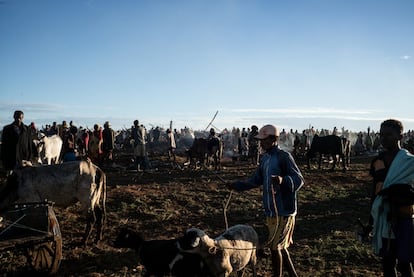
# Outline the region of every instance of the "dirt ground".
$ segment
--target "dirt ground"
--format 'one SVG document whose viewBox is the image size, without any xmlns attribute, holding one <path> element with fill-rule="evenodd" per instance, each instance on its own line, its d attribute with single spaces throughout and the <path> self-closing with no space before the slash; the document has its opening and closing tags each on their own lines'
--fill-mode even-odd
<svg viewBox="0 0 414 277">
<path fill-rule="evenodd" d="M 182 167 L 185 161 L 184 157 L 178 157 L 178 163 L 182 168 L 173 167 L 168 161 L 166 155 L 151 153 L 152 172 L 135 172 L 118 168 L 106 168 L 107 180 L 107 222 L 103 241 L 96 245 L 91 244 L 84 248 L 79 245 L 84 229 L 84 220 L 78 212 L 78 206 L 63 208 L 55 207 L 63 239 L 63 256 L 57 276 L 141 276 L 142 268 L 134 251 L 130 250 L 113 248 L 112 243 L 121 227 L 128 226 L 137 230 L 147 239 L 173 238 L 179 236 L 189 227 L 199 227 L 212 237 L 226 230 L 226 220 L 230 226 L 240 223 L 249 224 L 256 229 L 263 241 L 267 241 L 263 215 L 260 189 L 231 194 L 223 185 L 223 180 L 230 181 L 246 178 L 253 173 L 255 166 L 245 161 L 233 161 L 229 159 L 223 161 L 223 168 L 217 172 L 205 169 L 194 170 Z M 369 157 L 352 157 L 350 170 L 343 172 L 338 169 L 332 173 L 325 168 L 320 170 L 314 168 L 308 170 L 301 159 L 297 160 L 305 179 L 305 185 L 299 192 L 299 205 L 293 245 L 289 248 L 299 276 L 381 276 L 379 259 L 372 254 L 370 245 L 359 242 L 356 238 L 356 233 L 360 228 L 357 222 L 358 217 L 366 223 L 369 213 L 370 178 L 368 174 Z M 0 276 L 28 276 L 27 268 L 24 264 L 24 259 L 16 253 L 0 253 Z M 270 259 L 261 258 L 258 267 L 259 276 L 270 276 Z M 131 155 L 117 152 L 116 159 L 117 164 L 125 168 L 130 165 Z M 225 211 L 224 207 L 228 200 L 229 204 Z"/>
</svg>

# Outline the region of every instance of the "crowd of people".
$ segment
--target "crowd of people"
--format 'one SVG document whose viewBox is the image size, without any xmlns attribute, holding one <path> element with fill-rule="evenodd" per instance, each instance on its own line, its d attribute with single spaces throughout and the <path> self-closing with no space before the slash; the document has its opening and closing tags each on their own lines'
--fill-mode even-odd
<svg viewBox="0 0 414 277">
<path fill-rule="evenodd" d="M 1 151 L 3 166 L 6 170 L 10 172 L 15 168 L 27 162 L 31 162 L 38 154 L 34 141 L 40 139 L 40 134 L 50 137 L 57 136 L 61 138 L 62 142 L 61 158 L 63 162 L 73 161 L 88 157 L 91 161 L 100 166 L 109 165 L 113 162 L 113 152 L 115 145 L 115 132 L 111 127 L 110 123 L 106 121 L 103 128 L 98 124 L 94 125 L 93 130 L 90 130 L 75 126 L 71 120 L 69 124 L 63 120 L 61 125 L 54 122 L 50 125 L 47 125 L 40 130 L 36 128 L 34 121 L 28 126 L 23 123 L 24 115 L 23 111 L 14 111 L 14 121 L 3 128 L 1 144 Z"/>
<path fill-rule="evenodd" d="M 93 129 L 91 130 L 84 128 L 75 126 L 71 120 L 68 126 L 67 121 L 62 121 L 62 124 L 58 125 L 55 121 L 50 125 L 45 126 L 42 130 L 34 130 L 36 135 L 40 131 L 47 136 L 59 136 L 62 140 L 63 144 L 62 149 L 62 161 L 65 162 L 77 160 L 87 156 L 91 161 L 100 166 L 113 164 L 113 152 L 115 145 L 115 131 L 112 129 L 109 120 L 104 123 L 103 128 L 98 124 L 94 124 Z"/>
<path fill-rule="evenodd" d="M 370 171 L 373 180 L 372 207 L 368 231 L 372 234 L 374 252 L 382 258 L 384 277 L 398 276 L 409 277 L 414 276 L 413 270 L 414 256 L 414 155 L 402 147 L 404 139 L 413 137 L 413 132 L 404 133 L 401 121 L 391 119 L 382 122 L 378 135 L 382 150 L 372 161 Z M 270 124 L 259 128 L 254 125 L 246 129 L 234 129 L 239 153 L 243 155 L 260 147 L 263 151 L 260 156 L 255 154 L 256 171 L 250 178 L 227 183 L 227 188 L 240 192 L 259 187 L 263 190 L 263 206 L 270 243 L 273 276 L 283 276 L 284 267 L 290 276 L 298 276 L 288 250 L 292 240 L 297 210 L 297 195 L 305 180 L 291 153 L 280 148 L 278 141 L 284 141 L 289 134 L 284 130 L 280 131 L 276 126 Z M 78 128 L 71 122 L 63 121 L 59 127 L 55 122 L 41 130 L 48 136 L 61 136 L 63 143 L 63 162 L 76 160 L 80 156 L 86 156 L 99 166 L 113 163 L 113 151 L 115 147 L 115 133 L 108 121 L 104 123 L 103 129 L 97 124 L 90 130 Z M 24 115 L 23 111 L 14 111 L 14 121 L 2 129 L 1 160 L 8 175 L 17 167 L 32 159 L 34 153 L 32 139 L 37 132 L 34 122 L 27 126 L 23 123 Z M 135 119 L 129 136 L 133 144 L 134 166 L 138 171 L 145 170 L 150 167 L 147 154 L 147 129 Z M 166 135 L 169 159 L 175 161 L 176 140 L 179 133 L 167 128 Z M 209 135 L 210 141 L 218 139 L 215 130 L 211 127 Z M 319 132 L 312 128 L 303 134 L 306 138 Z M 160 138 L 160 130 L 155 128 L 153 139 L 158 142 Z M 361 144 L 367 145 L 367 141 L 362 141 L 362 136 L 358 135 Z M 336 126 L 331 134 L 339 135 Z M 253 150 L 246 150 L 246 145 L 250 145 Z M 226 130 L 220 135 L 226 135 Z M 298 135 L 291 130 L 291 134 Z"/>
</svg>

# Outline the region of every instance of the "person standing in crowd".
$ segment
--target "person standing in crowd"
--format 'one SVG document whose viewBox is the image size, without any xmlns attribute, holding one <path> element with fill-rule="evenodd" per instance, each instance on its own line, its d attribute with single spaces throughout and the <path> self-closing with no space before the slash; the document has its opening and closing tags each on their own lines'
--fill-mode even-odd
<svg viewBox="0 0 414 277">
<path fill-rule="evenodd" d="M 69 130 L 69 128 L 67 123 L 64 119 L 62 122 L 62 124 L 58 130 L 59 130 L 59 134 L 58 132 L 59 135 L 62 139 L 63 140 L 66 134 Z"/>
<path fill-rule="evenodd" d="M 74 149 L 77 156 L 79 155 L 79 146 L 78 141 L 79 137 L 80 127 L 78 130 L 78 127 L 74 124 L 72 120 L 69 123 L 69 131 L 74 137 Z"/>
<path fill-rule="evenodd" d="M 103 155 L 102 147 L 103 139 L 102 130 L 98 124 L 94 124 L 94 129 L 92 132 L 89 137 L 88 148 L 88 155 L 92 162 L 99 166 L 101 166 L 102 160 L 102 153 Z"/>
<path fill-rule="evenodd" d="M 248 152 L 248 156 L 251 160 L 254 165 L 256 165 L 258 164 L 259 156 L 259 143 L 257 138 L 256 137 L 258 134 L 258 127 L 255 125 L 253 125 L 252 124 L 250 133 L 248 135 L 248 146 L 249 144 Z"/>
<path fill-rule="evenodd" d="M 219 138 L 217 136 L 214 128 L 211 128 L 209 134 L 208 138 L 207 139 L 207 146 L 208 154 L 211 155 L 213 154 L 213 147 L 218 147 L 219 143 Z"/>
<path fill-rule="evenodd" d="M 138 171 L 144 170 L 147 169 L 146 160 L 147 159 L 146 154 L 146 131 L 144 127 L 145 126 L 139 125 L 139 120 L 135 120 L 134 125 L 131 130 L 132 135 L 131 133 L 132 138 L 134 141 L 134 168 Z"/>
<path fill-rule="evenodd" d="M 248 134 L 248 132 L 247 134 L 244 127 L 242 130 L 241 137 L 239 138 L 238 149 L 240 157 L 240 161 L 241 160 L 245 161 L 248 160 L 249 149 Z"/>
<path fill-rule="evenodd" d="M 174 134 L 170 129 L 167 129 L 166 133 L 167 133 L 168 151 L 168 157 L 171 162 L 171 159 L 174 163 L 176 162 L 176 158 L 175 154 L 176 144 Z"/>
<path fill-rule="evenodd" d="M 31 122 L 30 125 L 30 129 L 32 133 L 33 136 L 36 136 L 38 131 L 36 127 L 34 122 Z"/>
<path fill-rule="evenodd" d="M 31 133 L 32 151 L 32 159 L 33 159 L 37 160 L 39 157 L 38 149 L 36 143 L 35 145 L 35 140 L 38 140 L 39 138 L 39 131 L 36 127 L 35 123 L 33 122 L 31 122 L 29 126 L 29 129 Z"/>
<path fill-rule="evenodd" d="M 234 182 L 226 185 L 229 188 L 238 191 L 242 191 L 258 187 L 263 187 L 263 203 L 269 235 L 268 243 L 270 244 L 271 253 L 273 276 L 281 277 L 283 274 L 283 266 L 285 266 L 289 276 L 298 276 L 288 251 L 288 248 L 292 242 L 292 238 L 295 224 L 295 217 L 297 213 L 297 193 L 304 183 L 304 179 L 295 161 L 290 153 L 279 148 L 277 142 L 279 135 L 278 129 L 273 125 L 265 125 L 260 129 L 256 138 L 260 140 L 260 145 L 264 152 L 254 175 L 247 180 Z"/>
<path fill-rule="evenodd" d="M 114 131 L 110 126 L 109 120 L 104 123 L 103 138 L 103 148 L 104 162 L 108 165 L 112 165 L 113 163 L 113 152 L 115 141 L 115 133 Z"/>
<path fill-rule="evenodd" d="M 3 168 L 7 171 L 6 175 L 10 175 L 15 168 L 22 165 L 26 161 L 31 161 L 33 156 L 32 139 L 32 133 L 29 127 L 23 124 L 24 114 L 21 110 L 15 111 L 13 116 L 14 120 L 11 124 L 7 125 L 3 128 L 2 136 L 1 153 L 1 159 L 3 164 Z"/>
<path fill-rule="evenodd" d="M 89 151 L 89 141 L 90 133 L 88 129 L 86 128 L 85 128 L 81 130 L 80 138 L 81 138 L 79 145 L 80 145 L 79 147 L 80 155 L 83 157 L 88 155 Z"/>
<path fill-rule="evenodd" d="M 57 135 L 59 134 L 59 129 L 57 125 L 57 122 L 53 122 L 51 127 L 49 129 L 47 134 L 48 136 Z"/>
<path fill-rule="evenodd" d="M 153 140 L 154 143 L 158 143 L 159 141 L 160 135 L 161 133 L 160 128 L 158 125 L 156 128 L 152 130 Z"/>
<path fill-rule="evenodd" d="M 414 276 L 413 270 L 414 254 L 414 156 L 405 149 L 401 149 L 401 140 L 403 137 L 403 126 L 400 121 L 393 119 L 383 121 L 380 127 L 380 141 L 385 150 L 372 160 L 370 170 L 370 174 L 373 178 L 373 195 L 374 199 L 372 205 L 371 212 L 373 243 L 374 252 L 382 258 L 382 262 L 384 277 L 397 277 L 397 269 L 403 277 L 410 277 Z"/>
<path fill-rule="evenodd" d="M 64 135 L 63 140 L 63 150 L 62 148 L 63 154 L 63 162 L 75 161 L 76 159 L 76 132 L 77 130 L 73 128 L 70 128 L 66 130 L 66 132 L 62 135 Z"/>
</svg>

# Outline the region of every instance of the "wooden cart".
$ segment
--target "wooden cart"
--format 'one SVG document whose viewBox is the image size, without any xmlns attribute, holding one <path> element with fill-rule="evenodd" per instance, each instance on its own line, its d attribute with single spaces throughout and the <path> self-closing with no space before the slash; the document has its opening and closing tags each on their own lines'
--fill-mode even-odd
<svg viewBox="0 0 414 277">
<path fill-rule="evenodd" d="M 46 201 L 42 202 L 18 204 L 0 214 L 1 219 L 0 226 L 0 253 L 7 251 L 22 251 L 26 257 L 29 264 L 35 271 L 48 274 L 53 274 L 57 272 L 62 258 L 62 238 L 58 222 L 53 209 L 53 203 Z"/>
</svg>

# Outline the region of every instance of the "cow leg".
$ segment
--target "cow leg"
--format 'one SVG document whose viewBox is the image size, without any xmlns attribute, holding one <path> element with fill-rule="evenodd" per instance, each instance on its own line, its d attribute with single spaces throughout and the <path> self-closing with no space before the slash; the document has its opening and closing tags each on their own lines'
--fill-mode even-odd
<svg viewBox="0 0 414 277">
<path fill-rule="evenodd" d="M 324 155 L 320 154 L 319 153 L 318 167 L 318 169 L 321 169 L 322 157 Z"/>
<path fill-rule="evenodd" d="M 333 156 L 333 165 L 331 169 L 331 171 L 334 171 L 335 169 L 335 165 L 336 167 L 337 161 L 338 159 L 336 154 L 331 155 Z"/>
<path fill-rule="evenodd" d="M 216 172 L 218 168 L 218 158 L 216 154 L 215 153 L 213 157 L 214 161 L 214 166 Z"/>
<path fill-rule="evenodd" d="M 345 155 L 341 154 L 340 156 L 342 159 L 343 172 L 345 172 L 347 170 L 346 165 L 347 167 L 347 163 Z"/>
<path fill-rule="evenodd" d="M 101 240 L 102 240 L 103 236 L 103 230 L 104 222 L 105 218 L 104 218 L 102 210 L 100 207 L 96 207 L 95 210 L 96 219 L 97 225 L 97 233 L 96 237 L 95 242 L 96 243 Z"/>
<path fill-rule="evenodd" d="M 216 170 L 221 170 L 221 160 L 219 156 L 218 155 L 216 162 Z"/>
<path fill-rule="evenodd" d="M 84 236 L 83 241 L 83 245 L 86 246 L 87 244 L 87 242 L 90 236 L 94 225 L 95 225 L 96 219 L 95 211 L 93 210 L 92 210 L 88 212 L 86 219 L 87 223 L 86 222 L 86 227 Z"/>
</svg>

